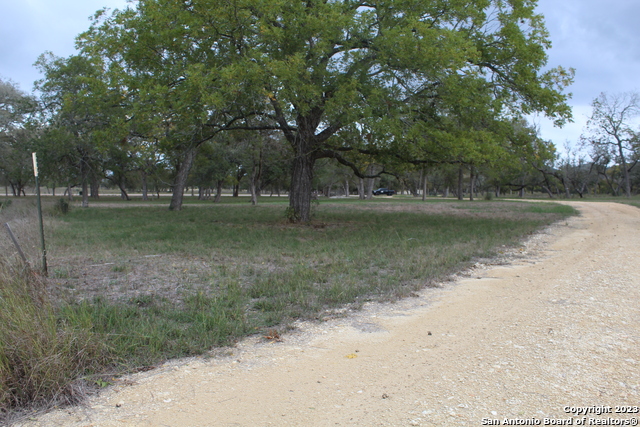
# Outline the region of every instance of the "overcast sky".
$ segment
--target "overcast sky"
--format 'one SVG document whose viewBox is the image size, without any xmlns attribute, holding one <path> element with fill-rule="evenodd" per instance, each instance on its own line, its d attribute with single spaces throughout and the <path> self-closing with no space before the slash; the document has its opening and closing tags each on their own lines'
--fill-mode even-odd
<svg viewBox="0 0 640 427">
<path fill-rule="evenodd" d="M 576 68 L 575 84 L 568 90 L 574 94 L 570 103 L 573 108 L 575 122 L 557 130 L 546 118 L 535 119 L 541 129 L 541 137 L 551 140 L 560 148 L 567 140 L 575 144 L 591 111 L 590 103 L 601 92 L 616 93 L 640 89 L 640 26 L 637 21 L 640 16 L 640 0 L 540 0 L 538 9 L 545 17 L 553 46 L 549 53 L 549 66 L 559 65 Z M 59 56 L 68 56 L 74 53 L 74 37 L 88 28 L 90 22 L 88 18 L 97 10 L 104 7 L 123 8 L 128 4 L 123 0 L 0 0 L 0 78 L 14 80 L 24 91 L 31 92 L 34 81 L 41 77 L 33 65 L 40 54 L 50 51 Z"/>
</svg>

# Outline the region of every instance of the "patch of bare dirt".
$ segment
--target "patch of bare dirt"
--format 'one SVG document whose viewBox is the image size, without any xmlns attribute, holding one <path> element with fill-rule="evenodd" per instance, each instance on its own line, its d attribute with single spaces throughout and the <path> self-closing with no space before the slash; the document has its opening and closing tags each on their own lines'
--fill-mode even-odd
<svg viewBox="0 0 640 427">
<path fill-rule="evenodd" d="M 534 218 L 540 214 L 526 211 L 531 206 L 526 202 L 513 201 L 508 206 L 503 201 L 499 202 L 484 202 L 480 205 L 472 205 L 452 203 L 398 203 L 388 204 L 382 203 L 354 205 L 349 205 L 349 209 L 356 209 L 368 211 L 385 212 L 403 212 L 426 213 L 434 215 L 442 215 L 460 217 L 495 218 L 501 218 L 513 220 L 520 218 Z M 523 210 L 514 214 L 513 206 Z M 342 205 L 334 204 L 334 208 Z M 331 203 L 327 203 L 323 206 L 331 205 Z"/>
<path fill-rule="evenodd" d="M 96 262 L 90 257 L 72 257 L 52 260 L 48 282 L 48 286 L 53 296 L 59 299 L 74 301 L 80 301 L 100 296 L 109 300 L 134 299 L 141 296 L 154 295 L 167 298 L 173 301 L 179 300 L 184 291 L 210 290 L 212 263 L 203 259 L 164 254 L 151 254 L 105 262 Z"/>
</svg>

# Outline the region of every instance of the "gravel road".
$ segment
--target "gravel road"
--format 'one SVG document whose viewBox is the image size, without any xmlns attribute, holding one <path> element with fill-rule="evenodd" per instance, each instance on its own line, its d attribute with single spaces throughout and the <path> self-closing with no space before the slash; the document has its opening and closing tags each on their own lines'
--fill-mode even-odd
<svg viewBox="0 0 640 427">
<path fill-rule="evenodd" d="M 442 426 L 521 425 L 635 425 L 640 416 L 640 209 L 622 204 L 570 202 L 582 213 L 531 238 L 523 248 L 523 255 L 507 265 L 478 265 L 456 280 L 394 304 L 371 304 L 359 312 L 320 324 L 298 323 L 295 331 L 282 337 L 280 343 L 254 336 L 213 357 L 173 361 L 157 369 L 118 380 L 113 387 L 79 407 L 55 411 L 22 424 L 26 426 Z"/>
</svg>

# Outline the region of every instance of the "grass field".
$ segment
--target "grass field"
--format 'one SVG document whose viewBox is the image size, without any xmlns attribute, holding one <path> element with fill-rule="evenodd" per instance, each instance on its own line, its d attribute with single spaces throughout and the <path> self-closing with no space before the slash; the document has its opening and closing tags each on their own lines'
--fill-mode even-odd
<svg viewBox="0 0 640 427">
<path fill-rule="evenodd" d="M 331 199 L 320 203 L 313 223 L 302 225 L 290 224 L 283 218 L 288 199 L 273 197 L 254 207 L 230 198 L 220 205 L 209 202 L 187 203 L 183 211 L 175 213 L 153 203 L 133 206 L 110 200 L 93 203 L 90 209 L 73 208 L 69 214 L 51 216 L 46 220 L 50 278 L 43 282 L 15 269 L 11 260 L 1 264 L 3 284 L 0 321 L 8 324 L 0 333 L 0 411 L 60 397 L 72 402 L 78 395 L 78 384 L 106 385 L 106 375 L 151 366 L 169 358 L 206 353 L 213 346 L 227 345 L 245 335 L 285 329 L 296 319 L 319 319 L 335 315 L 337 309 L 347 306 L 356 307 L 367 301 L 384 301 L 408 296 L 420 288 L 433 285 L 476 260 L 494 257 L 541 227 L 575 213 L 573 209 L 563 205 L 496 201 L 421 201 L 408 198 L 387 198 L 368 201 Z M 21 207 L 15 205 L 1 212 L 22 234 L 33 234 L 28 214 L 10 214 Z M 45 369 L 36 359 L 47 361 L 58 360 L 60 364 Z M 33 255 L 36 240 L 32 235 L 27 245 Z M 19 385 L 26 380 L 38 382 L 26 387 Z M 29 374 L 37 366 L 39 375 Z M 37 324 L 49 325 L 43 331 Z"/>
</svg>

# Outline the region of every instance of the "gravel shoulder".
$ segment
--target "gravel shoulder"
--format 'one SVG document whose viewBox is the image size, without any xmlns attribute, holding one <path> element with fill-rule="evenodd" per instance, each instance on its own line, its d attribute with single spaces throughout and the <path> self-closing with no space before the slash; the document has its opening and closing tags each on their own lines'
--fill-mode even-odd
<svg viewBox="0 0 640 427">
<path fill-rule="evenodd" d="M 611 413 L 585 415 L 588 421 L 629 420 L 631 426 L 640 414 L 615 413 L 616 407 L 640 406 L 640 219 L 640 209 L 622 204 L 568 202 L 580 210 L 581 214 L 532 237 L 524 246 L 525 255 L 504 266 L 478 265 L 454 281 L 421 292 L 419 296 L 392 304 L 369 304 L 361 311 L 322 323 L 300 323 L 280 341 L 252 337 L 211 357 L 172 361 L 157 369 L 118 380 L 114 386 L 80 406 L 54 411 L 21 424 L 27 426 L 348 426 L 450 426 L 505 425 L 505 418 L 552 424 L 571 418 L 574 426 L 583 418 L 571 413 L 571 408 L 611 409 Z"/>
</svg>

